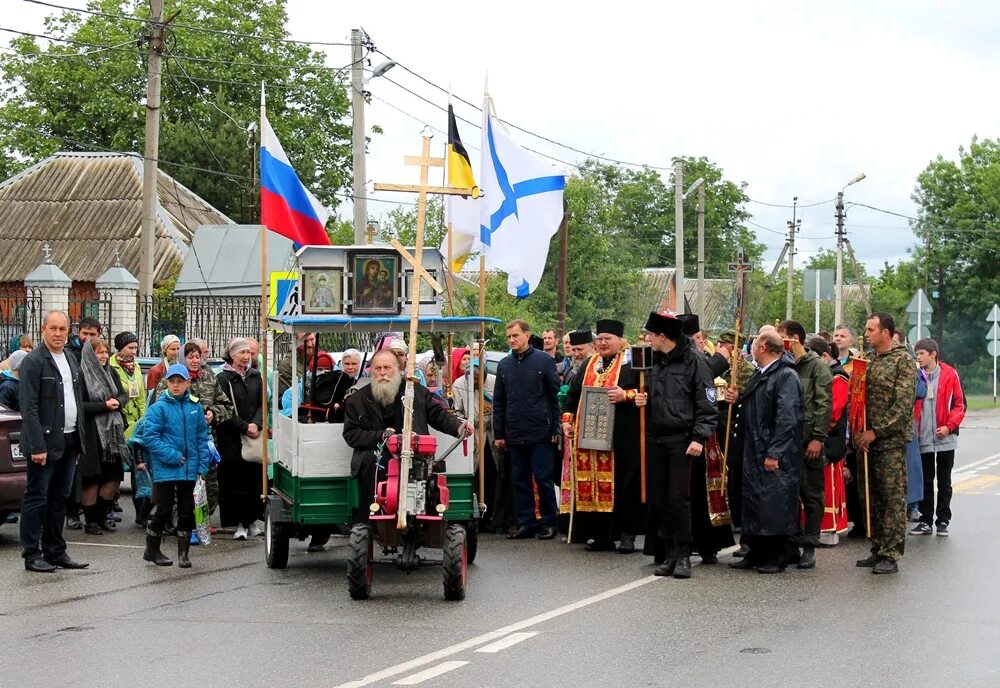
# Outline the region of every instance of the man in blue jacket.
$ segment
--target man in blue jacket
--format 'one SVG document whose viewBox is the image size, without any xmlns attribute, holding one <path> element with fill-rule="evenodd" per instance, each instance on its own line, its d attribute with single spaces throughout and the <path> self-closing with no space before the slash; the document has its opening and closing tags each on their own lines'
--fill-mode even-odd
<svg viewBox="0 0 1000 688">
<path fill-rule="evenodd" d="M 554 358 L 529 344 L 530 326 L 524 320 L 513 320 L 507 326 L 505 334 L 512 353 L 499 362 L 494 391 L 493 424 L 497 449 L 510 451 L 519 529 L 507 536 L 511 539 L 524 539 L 536 536 L 540 539 L 553 539 L 556 534 L 557 505 L 553 481 L 553 446 L 558 440 L 561 428 L 557 397 L 560 385 Z M 535 505 L 532 477 L 537 484 L 542 520 L 540 529 L 535 517 Z"/>
</svg>

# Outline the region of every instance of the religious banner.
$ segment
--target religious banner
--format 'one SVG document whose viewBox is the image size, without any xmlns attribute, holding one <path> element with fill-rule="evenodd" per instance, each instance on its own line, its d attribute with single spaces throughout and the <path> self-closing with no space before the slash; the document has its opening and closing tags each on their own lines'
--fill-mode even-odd
<svg viewBox="0 0 1000 688">
<path fill-rule="evenodd" d="M 580 405 L 580 433 L 577 444 L 579 448 L 603 451 L 611 451 L 613 447 L 613 435 L 615 406 L 609 401 L 607 388 L 583 386 Z"/>
<path fill-rule="evenodd" d="M 723 468 L 726 459 L 719 445 L 716 434 L 714 433 L 709 437 L 706 447 L 706 483 L 709 518 L 712 526 L 731 525 L 731 516 L 726 494 L 725 478 Z"/>
</svg>

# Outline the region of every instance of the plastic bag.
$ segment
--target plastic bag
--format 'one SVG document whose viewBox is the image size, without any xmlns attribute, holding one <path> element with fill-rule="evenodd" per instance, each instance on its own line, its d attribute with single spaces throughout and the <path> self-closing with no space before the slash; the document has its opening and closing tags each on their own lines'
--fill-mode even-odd
<svg viewBox="0 0 1000 688">
<path fill-rule="evenodd" d="M 195 534 L 200 544 L 207 545 L 211 542 L 211 536 L 209 520 L 210 519 L 206 486 L 204 478 L 199 476 L 195 484 L 194 493 Z"/>
<path fill-rule="evenodd" d="M 218 451 L 215 443 L 210 436 L 207 441 L 207 445 L 209 457 L 209 465 L 210 467 L 218 465 L 221 461 L 221 456 Z"/>
<path fill-rule="evenodd" d="M 136 470 L 135 475 L 135 499 L 151 499 L 152 495 L 152 480 L 148 470 Z"/>
</svg>

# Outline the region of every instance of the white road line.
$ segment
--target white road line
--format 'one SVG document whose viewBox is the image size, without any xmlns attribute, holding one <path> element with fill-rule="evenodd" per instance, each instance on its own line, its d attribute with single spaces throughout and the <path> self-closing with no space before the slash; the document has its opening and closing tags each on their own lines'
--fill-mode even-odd
<svg viewBox="0 0 1000 688">
<path fill-rule="evenodd" d="M 973 468 L 997 459 L 1000 459 L 1000 454 L 994 454 L 969 464 L 954 468 L 954 472 L 959 473 L 968 471 Z"/>
<path fill-rule="evenodd" d="M 478 636 L 368 675 L 360 679 L 340 684 L 334 688 L 361 688 L 410 671 L 464 651 L 499 639 L 512 633 L 518 632 L 552 619 L 628 592 L 651 583 L 665 579 L 650 575 L 632 582 L 580 600 Z"/>
<path fill-rule="evenodd" d="M 67 545 L 82 546 L 108 547 L 111 548 L 121 548 L 144 549 L 144 546 L 136 545 L 129 545 L 105 543 L 87 542 L 67 542 Z"/>
<path fill-rule="evenodd" d="M 416 685 L 425 681 L 466 665 L 470 662 L 466 661 L 448 661 L 431 668 L 407 677 L 393 683 L 392 685 L 399 685 L 403 686 Z"/>
<path fill-rule="evenodd" d="M 479 648 L 474 652 L 481 653 L 496 653 L 501 651 L 537 635 L 537 632 L 523 632 L 519 633 L 514 633 L 491 644 Z"/>
</svg>

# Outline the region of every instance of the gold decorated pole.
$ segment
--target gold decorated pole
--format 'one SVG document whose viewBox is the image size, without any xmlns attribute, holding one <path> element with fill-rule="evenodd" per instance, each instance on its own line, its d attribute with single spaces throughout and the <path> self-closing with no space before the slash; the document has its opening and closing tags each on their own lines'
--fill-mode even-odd
<svg viewBox="0 0 1000 688">
<path fill-rule="evenodd" d="M 403 164 L 420 167 L 420 182 L 416 185 L 375 183 L 374 191 L 392 191 L 418 194 L 415 248 L 412 256 L 397 240 L 390 242 L 413 269 L 414 275 L 411 290 L 411 307 L 406 374 L 406 383 L 403 400 L 404 410 L 404 422 L 402 432 L 402 448 L 400 453 L 399 504 L 397 519 L 397 529 L 406 529 L 408 508 L 407 489 L 413 453 L 412 446 L 412 433 L 416 351 L 419 319 L 421 280 L 426 281 L 439 295 L 444 290 L 422 266 L 427 200 L 427 194 L 471 195 L 472 190 L 442 186 L 432 186 L 428 184 L 430 167 L 444 167 L 444 158 L 432 158 L 430 154 L 431 136 L 424 134 L 421 157 L 405 156 Z"/>
</svg>

